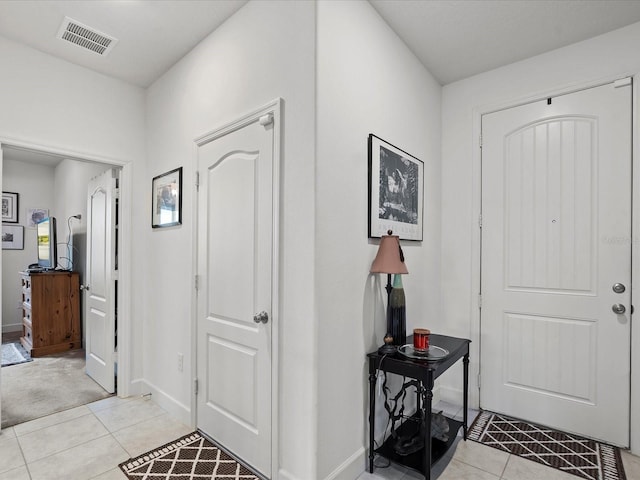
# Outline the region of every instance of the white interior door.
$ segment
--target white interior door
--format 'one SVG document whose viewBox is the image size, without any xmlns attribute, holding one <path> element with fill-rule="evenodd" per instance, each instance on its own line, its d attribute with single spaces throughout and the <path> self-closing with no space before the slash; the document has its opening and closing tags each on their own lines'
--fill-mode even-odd
<svg viewBox="0 0 640 480">
<path fill-rule="evenodd" d="M 481 404 L 483 408 L 623 446 L 629 445 L 631 238 L 631 80 L 622 81 L 486 115 L 482 119 L 482 280 L 481 337 Z"/>
<path fill-rule="evenodd" d="M 0 185 L 2 185 L 3 159 L 3 154 L 2 143 L 0 143 Z M 2 305 L 3 298 L 2 297 L 2 275 L 0 275 L 0 305 Z M 4 271 L 3 270 L 2 261 L 2 255 L 0 255 L 0 272 Z M 0 431 L 1 429 L 1 410 L 2 412 L 1 405 L 1 394 L 0 397 Z M 1 373 L 2 369 L 0 367 L 0 386 L 1 384 Z"/>
<path fill-rule="evenodd" d="M 117 188 L 116 179 L 117 171 L 112 169 L 105 172 L 90 181 L 88 189 L 86 274 L 85 283 L 85 323 L 86 373 L 110 393 L 115 392 L 115 302 L 116 280 L 115 247 L 116 237 L 114 217 L 116 209 Z"/>
<path fill-rule="evenodd" d="M 274 166 L 277 159 L 274 155 L 274 116 L 266 115 L 198 143 L 198 165 L 200 183 L 198 197 L 198 274 L 199 281 L 197 317 L 197 368 L 199 384 L 197 400 L 197 425 L 225 448 L 267 477 L 271 475 L 272 441 L 272 355 L 274 248 L 275 217 L 274 200 Z"/>
</svg>

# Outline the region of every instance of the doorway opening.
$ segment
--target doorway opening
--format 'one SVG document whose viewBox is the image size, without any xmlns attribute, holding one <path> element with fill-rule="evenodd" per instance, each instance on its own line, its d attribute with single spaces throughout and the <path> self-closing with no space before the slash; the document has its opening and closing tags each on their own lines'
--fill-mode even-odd
<svg viewBox="0 0 640 480">
<path fill-rule="evenodd" d="M 1 391 L 2 395 L 2 428 L 89 403 L 112 395 L 85 373 L 85 348 L 87 344 L 84 309 L 86 293 L 86 279 L 87 263 L 86 259 L 87 233 L 91 227 L 87 222 L 87 193 L 89 180 L 110 169 L 122 170 L 116 165 L 19 146 L 2 144 L 2 189 L 16 194 L 16 216 L 14 225 L 23 231 L 21 249 L 3 250 L 2 261 L 2 295 L 3 301 L 2 344 L 10 343 L 32 355 L 32 361 L 2 367 Z M 56 276 L 78 275 L 78 288 L 70 287 L 55 298 L 36 298 L 35 285 L 27 283 L 23 274 L 37 259 L 37 235 L 33 222 L 36 214 L 57 218 L 57 269 Z M 36 302 L 46 307 L 48 301 L 64 306 L 55 310 L 58 319 L 67 330 L 78 331 L 81 341 L 68 343 L 69 349 L 34 348 L 37 341 L 46 344 L 52 337 L 49 330 L 36 339 Z M 118 217 L 117 212 L 113 217 L 115 231 Z M 117 308 L 114 302 L 113 313 L 115 319 Z M 34 277 L 50 274 L 34 273 Z M 113 334 L 115 343 L 116 330 Z"/>
</svg>

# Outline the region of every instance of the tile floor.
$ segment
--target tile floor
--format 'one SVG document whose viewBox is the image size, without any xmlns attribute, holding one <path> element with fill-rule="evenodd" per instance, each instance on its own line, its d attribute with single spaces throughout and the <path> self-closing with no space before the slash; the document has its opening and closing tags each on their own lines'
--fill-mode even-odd
<svg viewBox="0 0 640 480">
<path fill-rule="evenodd" d="M 138 397 L 123 399 L 113 397 L 4 429 L 0 434 L 0 480 L 126 480 L 117 464 L 191 432 L 191 428 L 178 422 L 151 400 Z M 453 450 L 435 465 L 432 478 L 440 480 L 574 480 L 578 478 L 473 442 L 459 440 Z M 423 476 L 396 465 L 376 470 L 373 474 L 364 472 L 357 480 L 412 480 Z M 623 452 L 623 458 L 628 480 L 640 479 L 640 458 Z M 461 408 L 441 403 L 436 407 L 459 418 L 462 414 Z"/>
<path fill-rule="evenodd" d="M 472 441 L 463 441 L 459 432 L 459 438 L 443 458 L 433 466 L 432 479 L 444 480 L 576 480 L 578 477 L 560 471 Z M 356 480 L 411 480 L 425 478 L 420 474 L 414 471 L 392 463 L 388 468 L 375 469 L 373 474 L 365 472 Z M 640 457 L 634 456 L 626 452 L 621 452 L 627 480 L 640 480 Z M 462 408 L 441 401 L 435 408 L 456 419 L 462 419 Z M 468 416 L 470 424 L 475 418 L 477 411 L 470 410 Z M 385 459 L 377 458 L 375 462 L 383 465 L 387 463 Z"/>
<path fill-rule="evenodd" d="M 139 397 L 124 399 L 111 397 L 103 400 L 4 429 L 0 433 L 0 480 L 127 480 L 118 467 L 120 463 L 191 432 L 191 428 L 177 421 L 151 400 Z"/>
</svg>

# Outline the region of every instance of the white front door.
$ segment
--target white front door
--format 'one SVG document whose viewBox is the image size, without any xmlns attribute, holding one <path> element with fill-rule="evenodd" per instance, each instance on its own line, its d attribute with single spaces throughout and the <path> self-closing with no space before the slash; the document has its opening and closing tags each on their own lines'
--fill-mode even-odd
<svg viewBox="0 0 640 480">
<path fill-rule="evenodd" d="M 271 473 L 272 449 L 272 332 L 274 319 L 274 283 L 277 224 L 275 220 L 277 191 L 274 186 L 277 157 L 274 153 L 274 143 L 277 137 L 277 125 L 272 114 L 252 117 L 241 124 L 198 141 L 199 192 L 198 197 L 198 238 L 197 367 L 199 385 L 197 397 L 197 426 L 237 457 L 268 477 Z"/>
<path fill-rule="evenodd" d="M 111 394 L 115 391 L 115 315 L 116 267 L 115 253 L 116 235 L 114 221 L 117 193 L 116 170 L 108 170 L 90 181 L 88 189 L 86 273 L 85 284 L 85 323 L 86 373 Z"/>
<path fill-rule="evenodd" d="M 624 446 L 629 446 L 631 243 L 631 90 L 630 79 L 482 116 L 482 209 L 481 408 Z"/>
</svg>

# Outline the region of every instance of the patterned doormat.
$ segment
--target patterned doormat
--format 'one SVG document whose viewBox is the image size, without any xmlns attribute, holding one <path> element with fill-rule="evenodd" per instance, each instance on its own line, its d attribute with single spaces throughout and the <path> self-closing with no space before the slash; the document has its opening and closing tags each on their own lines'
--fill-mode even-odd
<svg viewBox="0 0 640 480">
<path fill-rule="evenodd" d="M 198 480 L 202 479 L 215 480 L 261 480 L 258 476 L 242 465 L 203 436 L 198 432 L 194 432 L 156 449 L 120 464 L 121 469 L 130 480 Z"/>
<path fill-rule="evenodd" d="M 592 440 L 546 428 L 489 412 L 483 411 L 477 417 L 470 428 L 469 439 L 508 452 L 589 480 L 626 480 L 620 453 L 618 448 Z"/>
</svg>

